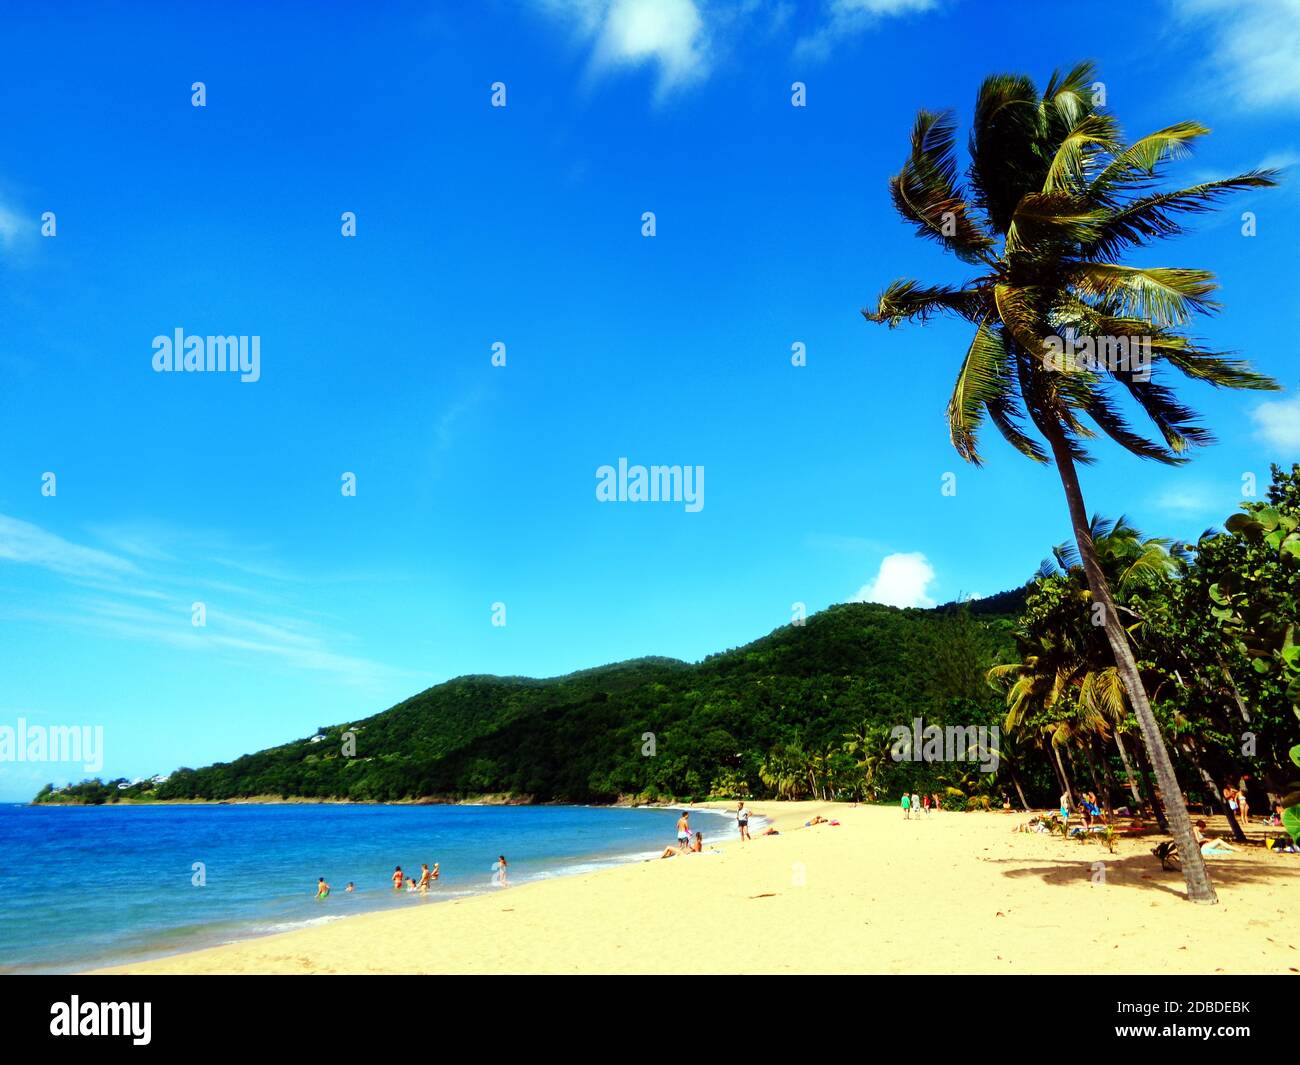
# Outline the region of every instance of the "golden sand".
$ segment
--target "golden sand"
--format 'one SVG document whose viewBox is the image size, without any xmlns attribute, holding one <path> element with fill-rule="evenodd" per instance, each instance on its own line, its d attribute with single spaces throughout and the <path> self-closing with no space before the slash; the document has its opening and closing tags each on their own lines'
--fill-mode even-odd
<svg viewBox="0 0 1300 1065">
<path fill-rule="evenodd" d="M 1272 854 L 1258 846 L 1210 861 L 1220 904 L 1206 907 L 1185 901 L 1180 873 L 1161 871 L 1150 837 L 1123 839 L 1112 856 L 1102 845 L 1011 831 L 1026 815 L 997 813 L 938 813 L 906 822 L 898 809 L 806 802 L 758 804 L 782 834 L 723 845 L 722 853 L 681 856 L 511 887 L 456 901 L 356 916 L 324 925 L 114 969 L 105 972 L 184 973 L 1281 973 L 1300 973 L 1300 855 Z M 843 823 L 802 827 L 816 813 Z"/>
</svg>

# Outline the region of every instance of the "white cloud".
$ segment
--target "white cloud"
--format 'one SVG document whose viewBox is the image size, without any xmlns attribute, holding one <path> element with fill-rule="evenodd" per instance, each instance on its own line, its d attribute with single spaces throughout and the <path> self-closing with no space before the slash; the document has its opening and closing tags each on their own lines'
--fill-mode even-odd
<svg viewBox="0 0 1300 1065">
<path fill-rule="evenodd" d="M 130 561 L 100 550 L 74 544 L 31 523 L 0 515 L 0 559 L 46 568 L 67 577 L 86 579 L 110 579 L 135 572 L 136 568 Z"/>
<path fill-rule="evenodd" d="M 16 213 L 0 203 L 0 245 L 9 246 L 15 244 L 23 233 L 23 221 Z"/>
<path fill-rule="evenodd" d="M 37 607 L 0 607 L 0 618 L 90 629 L 119 638 L 238 657 L 242 664 L 256 658 L 273 660 L 292 669 L 325 673 L 361 688 L 372 688 L 408 673 L 334 649 L 348 638 L 327 630 L 283 599 L 268 594 L 265 587 L 250 594 L 226 583 L 201 577 L 194 571 L 203 553 L 174 551 L 178 547 L 195 548 L 205 537 L 143 524 L 98 527 L 115 548 L 135 555 L 134 559 L 72 542 L 31 523 L 0 514 L 0 560 L 50 571 L 74 585 L 100 593 L 95 597 L 67 597 L 43 591 Z M 191 624 L 194 594 L 198 585 L 226 589 L 218 599 L 206 605 L 206 626 L 200 629 Z M 271 582 L 287 580 L 275 565 L 206 558 L 201 560 L 239 569 Z M 236 598 L 278 603 L 281 614 L 242 612 L 235 603 Z"/>
<path fill-rule="evenodd" d="M 816 31 L 800 39 L 795 46 L 796 58 L 819 60 L 826 58 L 834 45 L 843 39 L 864 32 L 885 18 L 926 12 L 939 7 L 939 0 L 828 0 L 826 19 Z"/>
<path fill-rule="evenodd" d="M 860 589 L 851 601 L 858 602 L 873 602 L 900 607 L 932 607 L 935 601 L 927 595 L 928 587 L 935 578 L 935 572 L 924 554 L 918 552 L 890 554 L 883 559 L 876 577 Z"/>
<path fill-rule="evenodd" d="M 1257 435 L 1275 447 L 1291 453 L 1300 450 L 1300 393 L 1289 398 L 1261 403 L 1250 414 L 1257 427 Z"/>
<path fill-rule="evenodd" d="M 1176 0 L 1176 6 L 1186 19 L 1205 31 L 1199 49 L 1208 56 L 1221 92 L 1242 107 L 1297 107 L 1300 102 L 1300 0 Z"/>
<path fill-rule="evenodd" d="M 1166 512 L 1178 515 L 1198 515 L 1217 512 L 1231 508 L 1236 500 L 1224 500 L 1219 493 L 1204 485 L 1184 485 L 1165 489 L 1154 500 L 1156 506 Z"/>
<path fill-rule="evenodd" d="M 658 67 L 657 95 L 661 97 L 706 77 L 710 68 L 709 35 L 701 9 L 694 0 L 540 0 L 543 9 L 574 22 L 581 38 L 592 41 L 591 66 L 593 74 L 602 74 L 612 69 L 650 65 Z"/>
</svg>

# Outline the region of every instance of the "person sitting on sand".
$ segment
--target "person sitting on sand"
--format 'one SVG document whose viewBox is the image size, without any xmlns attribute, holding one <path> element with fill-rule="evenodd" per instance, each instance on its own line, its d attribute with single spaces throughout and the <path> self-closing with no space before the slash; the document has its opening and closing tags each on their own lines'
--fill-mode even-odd
<svg viewBox="0 0 1300 1065">
<path fill-rule="evenodd" d="M 1205 836 L 1206 821 L 1202 820 L 1197 820 L 1194 827 L 1194 838 L 1200 847 L 1202 854 L 1209 855 L 1223 853 L 1235 853 L 1236 850 L 1221 839 Z"/>
<path fill-rule="evenodd" d="M 405 878 L 400 865 L 398 865 L 392 877 L 393 887 L 394 891 L 400 891 L 403 885 Z"/>
<path fill-rule="evenodd" d="M 316 896 L 317 900 L 322 900 L 328 896 L 330 892 L 330 886 L 322 876 L 318 880 L 318 886 Z"/>
</svg>

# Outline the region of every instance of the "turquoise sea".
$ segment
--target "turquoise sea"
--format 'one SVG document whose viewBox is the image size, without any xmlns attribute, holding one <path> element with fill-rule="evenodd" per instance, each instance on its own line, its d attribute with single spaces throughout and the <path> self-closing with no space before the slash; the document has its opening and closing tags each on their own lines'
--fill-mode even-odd
<svg viewBox="0 0 1300 1065">
<path fill-rule="evenodd" d="M 491 806 L 288 804 L 67 807 L 0 805 L 0 972 L 70 972 L 198 948 L 332 920 L 367 911 L 425 905 L 490 890 L 497 855 L 507 855 L 511 885 L 653 857 L 674 840 L 677 810 L 546 806 Z M 421 862 L 440 863 L 442 876 L 428 896 L 392 892 L 390 879 L 397 864 L 418 879 Z M 735 820 L 714 811 L 692 810 L 692 824 L 709 842 L 736 836 Z M 330 897 L 319 902 L 314 896 L 320 875 L 332 886 Z"/>
</svg>

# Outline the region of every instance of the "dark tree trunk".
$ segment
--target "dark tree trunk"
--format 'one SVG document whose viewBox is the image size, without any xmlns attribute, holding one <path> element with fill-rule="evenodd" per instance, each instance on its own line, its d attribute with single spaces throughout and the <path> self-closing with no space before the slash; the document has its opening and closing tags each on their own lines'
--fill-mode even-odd
<svg viewBox="0 0 1300 1065">
<path fill-rule="evenodd" d="M 1117 728 L 1114 733 L 1115 742 L 1123 764 L 1131 796 L 1133 800 L 1135 810 L 1140 807 L 1141 797 L 1135 776 L 1122 740 L 1121 734 Z"/>
<path fill-rule="evenodd" d="M 1202 853 L 1194 838 L 1189 814 L 1171 762 L 1145 691 L 1126 631 L 1121 624 L 1108 584 L 1097 560 L 1072 453 L 1059 424 L 1048 424 L 1047 433 L 1067 501 L 1080 558 L 1094 602 L 1101 606 L 1102 622 L 1141 731 L 1142 737 L 1163 801 L 1171 835 L 1177 845 L 1189 900 L 1211 904 L 1218 902 Z"/>
<path fill-rule="evenodd" d="M 1184 750 L 1207 790 L 1215 802 L 1224 812 L 1235 841 L 1246 844 L 1247 838 L 1234 813 L 1215 782 L 1212 776 L 1204 766 L 1199 756 L 1194 740 L 1188 738 L 1184 745 Z"/>
</svg>

